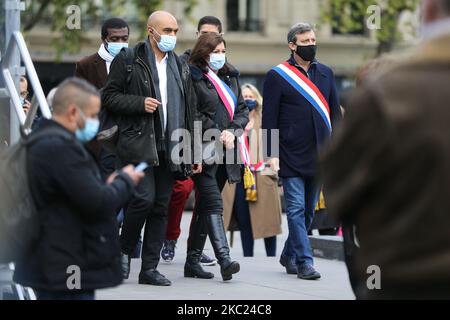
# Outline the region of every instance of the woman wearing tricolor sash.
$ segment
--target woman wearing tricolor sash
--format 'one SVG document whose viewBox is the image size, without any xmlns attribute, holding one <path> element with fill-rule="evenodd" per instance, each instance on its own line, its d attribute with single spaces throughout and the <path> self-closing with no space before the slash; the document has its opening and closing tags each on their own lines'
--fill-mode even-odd
<svg viewBox="0 0 450 320">
<path fill-rule="evenodd" d="M 204 278 L 213 278 L 213 274 L 204 271 L 200 265 L 199 261 L 206 239 L 206 235 L 209 235 L 215 255 L 221 267 L 221 274 L 224 281 L 232 280 L 232 275 L 240 271 L 239 263 L 231 260 L 223 220 L 223 204 L 221 193 L 226 182 L 237 183 L 241 181 L 242 177 L 241 167 L 236 156 L 231 158 L 230 154 L 237 155 L 239 134 L 241 136 L 248 122 L 248 110 L 244 104 L 238 80 L 239 74 L 237 70 L 226 62 L 226 44 L 222 36 L 215 34 L 207 34 L 200 37 L 192 51 L 190 62 L 191 74 L 198 102 L 197 107 L 201 121 L 203 133 L 213 130 L 218 134 L 216 145 L 216 154 L 214 163 L 207 162 L 203 166 L 202 173 L 193 177 L 194 183 L 200 195 L 196 207 L 196 217 L 191 226 L 190 238 L 185 267 L 185 277 Z"/>
</svg>

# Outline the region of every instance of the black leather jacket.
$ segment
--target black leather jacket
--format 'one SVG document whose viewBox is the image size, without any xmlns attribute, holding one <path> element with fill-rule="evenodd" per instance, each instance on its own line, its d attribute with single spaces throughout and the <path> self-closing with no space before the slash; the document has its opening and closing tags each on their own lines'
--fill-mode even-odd
<svg viewBox="0 0 450 320">
<path fill-rule="evenodd" d="M 241 92 L 239 81 L 239 72 L 231 65 L 227 63 L 227 68 L 221 70 L 228 70 L 225 72 L 219 72 L 219 76 L 232 90 L 238 100 L 233 120 L 231 121 L 228 113 L 217 92 L 212 84 L 204 74 L 202 70 L 196 66 L 190 64 L 191 73 L 195 90 L 197 97 L 197 108 L 204 132 L 209 129 L 218 129 L 221 131 L 228 129 L 232 129 L 236 133 L 237 137 L 242 134 L 249 120 L 249 112 L 247 107 L 245 106 Z M 227 169 L 228 179 L 230 183 L 235 183 L 240 182 L 242 177 L 240 164 L 227 164 Z M 236 137 L 235 150 L 235 159 L 241 155 L 238 152 L 237 138 Z"/>
</svg>

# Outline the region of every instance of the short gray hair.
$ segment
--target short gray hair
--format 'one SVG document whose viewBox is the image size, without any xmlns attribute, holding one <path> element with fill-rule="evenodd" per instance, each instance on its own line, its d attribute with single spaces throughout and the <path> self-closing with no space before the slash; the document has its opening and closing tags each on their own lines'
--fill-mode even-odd
<svg viewBox="0 0 450 320">
<path fill-rule="evenodd" d="M 298 34 L 303 34 L 312 31 L 314 31 L 314 29 L 312 25 L 308 23 L 298 23 L 291 27 L 291 28 L 287 36 L 288 43 L 296 43 Z"/>
</svg>

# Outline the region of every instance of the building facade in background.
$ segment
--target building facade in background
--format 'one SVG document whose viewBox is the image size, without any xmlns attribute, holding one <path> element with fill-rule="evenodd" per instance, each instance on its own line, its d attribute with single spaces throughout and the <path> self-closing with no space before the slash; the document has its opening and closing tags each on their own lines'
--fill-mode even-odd
<svg viewBox="0 0 450 320">
<path fill-rule="evenodd" d="M 309 22 L 317 26 L 317 32 L 319 48 L 318 59 L 323 63 L 332 67 L 335 72 L 339 89 L 343 90 L 352 86 L 354 74 L 360 65 L 375 56 L 377 45 L 374 32 L 366 28 L 351 34 L 342 34 L 325 24 L 320 25 L 321 0 L 199 0 L 190 17 L 185 16 L 183 0 L 165 0 L 163 9 L 173 13 L 179 21 L 180 30 L 176 52 L 181 54 L 186 49 L 193 47 L 198 19 L 206 15 L 215 15 L 223 21 L 225 37 L 227 41 L 230 61 L 240 70 L 243 82 L 250 82 L 262 88 L 265 73 L 271 68 L 289 57 L 286 35 L 292 25 L 298 22 Z M 73 73 L 75 62 L 83 57 L 91 54 L 98 49 L 100 42 L 100 24 L 89 24 L 82 18 L 81 24 L 86 40 L 80 52 L 75 55 L 64 55 L 57 69 L 54 64 L 55 56 L 51 43 L 52 37 L 57 37 L 58 33 L 51 33 L 45 22 L 37 26 L 27 35 L 27 40 L 45 91 L 49 90 L 67 76 Z M 129 22 L 131 29 L 130 45 L 132 45 L 141 40 L 141 33 L 145 26 L 136 24 L 136 12 L 131 8 L 120 16 Z M 417 40 L 412 36 L 399 47 L 409 47 Z M 404 19 L 406 25 L 418 19 L 412 14 Z M 109 18 L 112 13 L 104 12 L 104 19 Z"/>
</svg>

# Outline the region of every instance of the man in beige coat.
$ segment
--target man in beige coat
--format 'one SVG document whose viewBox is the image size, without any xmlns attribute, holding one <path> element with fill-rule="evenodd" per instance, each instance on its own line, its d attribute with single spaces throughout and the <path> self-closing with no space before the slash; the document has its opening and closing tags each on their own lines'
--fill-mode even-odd
<svg viewBox="0 0 450 320">
<path fill-rule="evenodd" d="M 344 221 L 350 221 L 356 225 L 356 234 L 360 247 L 355 256 L 358 278 L 363 279 L 357 286 L 355 292 L 358 299 L 437 298 L 450 298 L 450 81 L 450 0 L 423 0 L 423 12 L 425 42 L 419 45 L 413 60 L 392 68 L 377 79 L 365 84 L 355 93 L 349 102 L 343 126 L 337 130 L 334 141 L 324 156 L 323 168 L 328 210 Z"/>
</svg>

